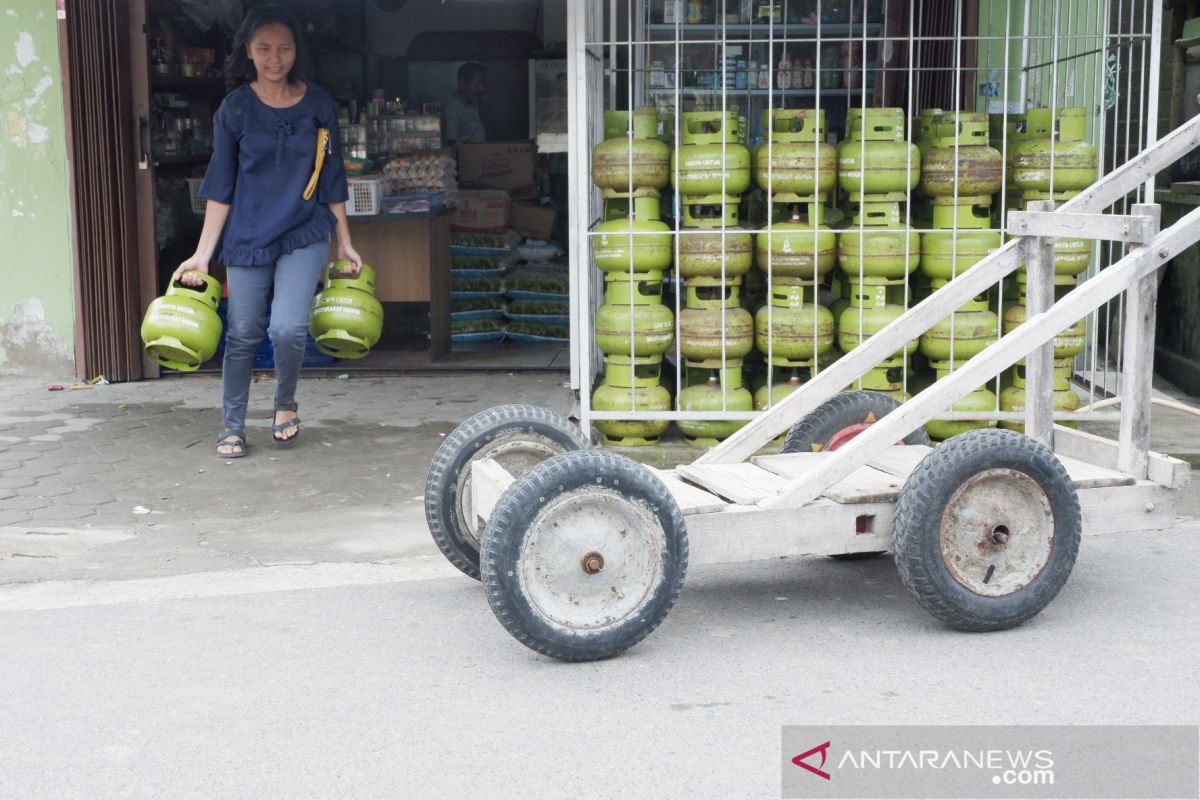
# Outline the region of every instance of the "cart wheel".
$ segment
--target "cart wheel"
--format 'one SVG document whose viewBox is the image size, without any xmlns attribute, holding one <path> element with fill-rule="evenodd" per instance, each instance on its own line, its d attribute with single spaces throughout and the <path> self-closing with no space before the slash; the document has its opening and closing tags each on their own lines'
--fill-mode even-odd
<svg viewBox="0 0 1200 800">
<path fill-rule="evenodd" d="M 663 621 L 679 594 L 686 571 L 688 548 L 685 524 L 677 503 L 659 479 L 635 461 L 595 448 L 556 456 L 531 469 L 505 491 L 489 520 L 480 556 L 487 599 L 498 620 L 516 639 L 537 652 L 565 661 L 590 661 L 614 656 L 641 641 Z"/>
<path fill-rule="evenodd" d="M 904 585 L 923 607 L 948 625 L 966 631 L 1002 630 L 1021 624 L 1045 608 L 1064 585 L 1077 557 L 1081 532 L 1081 514 L 1077 494 L 1065 468 L 1048 447 L 1015 432 L 998 429 L 972 430 L 944 442 L 923 459 L 904 485 L 897 503 L 893 533 L 896 562 Z"/>
<path fill-rule="evenodd" d="M 824 403 L 790 429 L 781 450 L 785 453 L 833 451 L 838 449 L 876 421 L 902 405 L 897 400 L 883 393 L 863 390 L 839 393 Z M 870 559 L 883 555 L 885 551 L 867 551 L 855 553 L 834 554 L 829 557 L 841 561 L 852 561 Z M 919 426 L 902 440 L 905 445 L 930 444 L 930 439 L 923 426 Z"/>
<path fill-rule="evenodd" d="M 518 477 L 540 462 L 564 452 L 588 448 L 590 444 L 580 429 L 562 416 L 543 408 L 529 405 L 502 405 L 479 413 L 459 425 L 440 445 L 429 468 L 424 497 L 425 510 L 428 527 L 439 549 L 454 566 L 470 577 L 479 578 L 479 531 L 473 510 L 469 464 L 480 458 L 494 458 L 511 474 Z"/>
<path fill-rule="evenodd" d="M 840 392 L 818 407 L 789 430 L 782 449 L 783 453 L 814 452 L 837 450 L 880 418 L 901 406 L 900 402 L 882 392 L 864 391 Z M 930 439 L 923 426 L 918 426 L 901 441 L 908 445 L 930 444 Z"/>
</svg>

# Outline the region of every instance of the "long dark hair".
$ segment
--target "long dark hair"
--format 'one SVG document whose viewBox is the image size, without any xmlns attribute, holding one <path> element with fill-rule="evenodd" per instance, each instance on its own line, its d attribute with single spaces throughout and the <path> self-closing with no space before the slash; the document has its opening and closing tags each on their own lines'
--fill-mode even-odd
<svg viewBox="0 0 1200 800">
<path fill-rule="evenodd" d="M 258 77 L 253 61 L 247 56 L 246 45 L 252 40 L 259 29 L 268 24 L 280 24 L 289 28 L 294 40 L 296 53 L 294 63 L 287 76 L 288 82 L 294 84 L 308 79 L 308 52 L 301 23 L 298 17 L 288 9 L 277 5 L 268 5 L 252 9 L 245 16 L 234 37 L 231 52 L 225 63 L 226 79 L 231 83 L 251 82 Z"/>
</svg>

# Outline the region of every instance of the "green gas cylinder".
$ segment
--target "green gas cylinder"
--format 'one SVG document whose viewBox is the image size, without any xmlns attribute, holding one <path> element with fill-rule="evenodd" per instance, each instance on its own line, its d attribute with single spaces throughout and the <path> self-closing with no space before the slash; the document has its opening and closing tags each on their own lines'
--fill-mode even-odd
<svg viewBox="0 0 1200 800">
<path fill-rule="evenodd" d="M 837 235 L 823 224 L 824 207 L 817 198 L 783 195 L 784 201 L 776 203 L 779 208 L 791 207 L 787 219 L 774 222 L 769 230 L 761 231 L 755 235 L 756 262 L 758 269 L 774 278 L 789 277 L 810 280 L 819 280 L 835 266 L 837 258 Z"/>
<path fill-rule="evenodd" d="M 753 346 L 754 322 L 750 312 L 739 305 L 739 278 L 723 283 L 717 278 L 694 278 L 686 281 L 686 304 L 680 313 L 679 330 L 680 350 L 686 359 L 697 361 L 711 359 L 740 359 L 749 353 Z"/>
<path fill-rule="evenodd" d="M 1020 145 L 1013 161 L 1012 173 L 1014 182 L 1023 189 L 1045 192 L 1077 192 L 1091 185 L 1098 177 L 1098 154 L 1095 147 L 1086 142 L 1087 110 L 1083 108 L 1061 108 L 1053 121 L 1052 132 L 1047 136 L 1030 137 Z M 1031 109 L 1028 114 L 1031 126 L 1037 124 L 1050 128 L 1051 109 Z"/>
<path fill-rule="evenodd" d="M 369 265 L 363 264 L 358 274 L 353 276 L 343 271 L 350 265 L 348 261 L 337 261 L 328 265 L 323 289 L 313 299 L 310 321 L 310 331 L 320 352 L 342 359 L 355 359 L 365 357 L 382 333 L 383 312 L 382 306 L 375 296 L 375 272 Z"/>
<path fill-rule="evenodd" d="M 631 134 L 634 139 L 649 139 L 658 137 L 658 128 L 657 109 L 652 106 L 642 106 L 634 109 L 633 113 L 623 110 L 610 110 L 604 112 L 604 139 L 628 138 Z M 632 131 L 629 130 L 632 122 Z"/>
<path fill-rule="evenodd" d="M 1070 380 L 1071 367 L 1069 358 L 1062 366 L 1056 365 L 1054 372 L 1052 405 L 1055 412 L 1068 412 L 1077 411 L 1080 406 L 1080 400 L 1071 387 Z M 1024 363 L 1019 363 L 1013 368 L 1012 385 L 1003 389 L 1000 394 L 1000 408 L 1004 411 L 1024 411 L 1026 407 L 1026 377 Z M 1024 423 L 1016 421 L 1001 421 L 1000 427 L 1024 433 Z M 1068 427 L 1079 428 L 1079 421 L 1066 420 L 1057 423 Z"/>
<path fill-rule="evenodd" d="M 889 282 L 878 278 L 865 278 L 861 281 L 851 281 L 851 307 L 844 312 L 838 322 L 838 343 L 841 350 L 848 353 L 863 341 L 879 331 L 904 313 L 903 306 L 888 302 Z M 906 356 L 917 351 L 918 341 L 914 338 L 888 359 L 879 363 L 882 368 L 903 366 Z"/>
<path fill-rule="evenodd" d="M 912 398 L 911 389 L 906 390 L 906 369 L 902 366 L 878 367 L 866 371 L 849 386 L 845 387 L 842 391 L 863 390 L 878 392 L 885 394 L 902 403 Z"/>
<path fill-rule="evenodd" d="M 753 150 L 752 159 L 755 182 L 769 195 L 787 193 L 805 196 L 824 193 L 837 187 L 837 154 L 834 147 L 825 143 L 825 111 L 816 109 L 777 109 L 772 112 L 764 110 L 762 115 L 764 131 L 769 131 L 769 138 Z"/>
<path fill-rule="evenodd" d="M 933 225 L 938 231 L 926 233 L 922 236 L 920 266 L 922 274 L 934 279 L 948 280 L 964 272 L 1002 244 L 1001 233 L 985 229 L 991 224 L 989 197 L 978 197 L 960 197 L 957 205 L 952 198 L 939 197 L 933 199 Z"/>
<path fill-rule="evenodd" d="M 811 360 L 832 349 L 835 337 L 834 317 L 830 310 L 812 302 L 812 287 L 778 281 L 771 286 L 769 303 L 758 310 L 755 319 L 755 343 L 759 351 L 774 358 L 795 361 Z"/>
<path fill-rule="evenodd" d="M 660 384 L 662 356 L 636 357 L 610 355 L 605 358 L 606 365 L 604 381 L 596 388 L 592 398 L 592 409 L 599 411 L 669 412 L 671 408 L 671 393 Z M 669 426 L 668 420 L 595 420 L 594 425 L 604 436 L 607 444 L 622 446 L 654 445 Z"/>
<path fill-rule="evenodd" d="M 1054 340 L 1054 359 L 1069 359 L 1085 350 L 1086 334 L 1085 321 L 1081 319 L 1057 334 Z M 1027 320 L 1027 286 L 1018 275 L 1018 304 L 1006 306 L 1003 317 L 1003 332 L 1007 335 Z M 1056 278 L 1055 292 L 1056 300 L 1060 299 L 1075 287 L 1074 279 L 1064 279 Z"/>
<path fill-rule="evenodd" d="M 988 145 L 988 121 L 986 113 L 957 112 L 936 117 L 934 121 L 934 146 L 922 157 L 921 172 L 921 189 L 932 197 L 970 197 L 990 195 L 1000 190 L 1003 182 L 1004 166 L 1002 154 Z"/>
<path fill-rule="evenodd" d="M 739 119 L 736 112 L 699 111 L 682 113 L 682 144 L 672 156 L 671 178 L 678 181 L 676 188 L 681 195 L 704 196 L 717 194 L 739 195 L 750 187 L 751 159 L 749 149 L 740 142 Z"/>
<path fill-rule="evenodd" d="M 673 255 L 673 237 L 670 227 L 660 219 L 660 203 L 656 193 L 629 197 L 628 216 L 599 223 L 592 238 L 593 256 L 596 266 L 606 272 L 641 273 L 664 270 L 670 267 Z"/>
<path fill-rule="evenodd" d="M 626 112 L 607 112 L 605 118 L 605 139 L 593 149 L 591 167 L 592 180 L 598 187 L 619 192 L 628 192 L 649 188 L 658 189 L 666 186 L 670 179 L 671 149 L 666 143 L 657 138 L 657 111 L 652 108 L 635 110 L 632 116 L 632 131 L 626 131 L 630 117 Z"/>
<path fill-rule="evenodd" d="M 606 275 L 607 290 L 604 304 L 597 309 L 594 330 L 596 344 L 602 352 L 612 355 L 629 355 L 642 356 L 658 355 L 667 352 L 674 340 L 674 316 L 671 310 L 662 304 L 662 272 L 634 274 L 632 281 L 628 273 L 610 273 Z"/>
<path fill-rule="evenodd" d="M 903 109 L 894 108 L 868 109 L 856 120 L 851 120 L 850 138 L 839 150 L 838 172 L 840 187 L 854 197 L 862 194 L 875 195 L 899 193 L 904 196 L 917 184 L 921 173 L 921 157 L 918 148 L 905 140 L 905 118 Z"/>
<path fill-rule="evenodd" d="M 1053 244 L 1055 271 L 1056 276 L 1074 276 L 1086 271 L 1089 265 L 1094 243 L 1087 239 L 1067 237 L 1058 237 Z M 1053 194 L 1030 190 L 1023 192 L 1023 198 L 1026 202 L 1045 201 L 1064 202 L 1074 196 L 1078 192 L 1058 192 Z"/>
<path fill-rule="evenodd" d="M 1029 132 L 1027 114 L 1021 113 L 1013 114 L 989 114 L 989 145 L 1003 155 L 1005 164 L 1005 182 L 1008 194 L 1020 194 L 1020 188 L 1013 182 L 1012 167 L 1019 147 L 1029 138 Z"/>
<path fill-rule="evenodd" d="M 741 362 L 735 359 L 726 362 L 706 361 L 696 365 L 708 371 L 705 381 L 686 387 L 677 395 L 677 406 L 680 411 L 693 412 L 752 411 L 754 402 L 750 391 L 743 387 Z M 703 447 L 712 447 L 746 425 L 748 421 L 728 420 L 678 420 L 677 425 L 688 443 Z"/>
<path fill-rule="evenodd" d="M 934 122 L 936 117 L 944 115 L 946 112 L 938 108 L 927 108 L 921 110 L 917 116 L 911 119 L 912 141 L 916 144 L 923 160 L 926 153 L 935 146 Z"/>
<path fill-rule="evenodd" d="M 753 265 L 754 242 L 752 233 L 739 227 L 737 223 L 738 198 L 714 195 L 705 197 L 683 197 L 683 230 L 679 235 L 679 273 L 686 278 L 698 277 L 733 278 L 746 274 Z M 692 229 L 706 231 L 693 233 Z"/>
<path fill-rule="evenodd" d="M 921 260 L 922 235 L 909 228 L 900 203 L 892 201 L 874 202 L 852 203 L 855 213 L 852 223 L 838 235 L 838 266 L 851 278 L 866 277 L 897 279 L 907 276 Z"/>
<path fill-rule="evenodd" d="M 190 287 L 177 280 L 172 281 L 165 295 L 156 299 L 149 304 L 140 329 L 145 355 L 160 366 L 183 371 L 194 371 L 215 354 L 221 338 L 222 324 L 217 311 L 222 292 L 220 281 L 205 273 L 192 273 L 200 275 L 202 287 Z"/>
<path fill-rule="evenodd" d="M 942 441 L 970 430 L 992 427 L 996 426 L 995 421 L 985 420 L 939 420 L 935 419 L 926 423 L 925 427 L 931 438 Z M 997 396 L 987 385 L 976 389 L 955 403 L 949 410 L 955 412 L 975 412 L 986 413 L 994 411 L 997 407 Z M 961 366 L 961 362 L 932 361 L 930 365 L 934 368 L 937 380 L 946 377 Z M 918 387 L 913 389 L 919 391 Z"/>
<path fill-rule="evenodd" d="M 989 309 L 986 295 L 981 295 L 960 307 L 954 314 L 941 320 L 920 337 L 920 351 L 932 361 L 965 361 L 981 352 L 998 339 L 1000 322 L 996 314 Z M 946 281 L 934 281 L 933 287 L 935 292 Z"/>
</svg>

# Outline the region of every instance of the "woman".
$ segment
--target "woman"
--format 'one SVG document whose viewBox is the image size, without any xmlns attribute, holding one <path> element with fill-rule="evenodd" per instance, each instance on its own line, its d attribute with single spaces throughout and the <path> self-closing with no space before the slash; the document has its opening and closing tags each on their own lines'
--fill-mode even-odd
<svg viewBox="0 0 1200 800">
<path fill-rule="evenodd" d="M 213 120 L 214 151 L 199 194 L 206 199 L 206 215 L 196 252 L 179 266 L 173 275 L 187 285 L 199 285 L 213 260 L 226 264 L 229 298 L 223 376 L 223 429 L 217 439 L 217 455 L 230 459 L 246 455 L 245 419 L 254 357 L 265 327 L 268 295 L 273 291 L 269 333 L 273 347 L 277 382 L 274 405 L 273 438 L 278 445 L 293 443 L 301 430 L 295 391 L 305 346 L 311 302 L 327 260 L 331 233 L 337 236 L 337 258 L 351 262 L 349 274 L 358 274 L 362 260 L 352 246 L 345 211 L 348 195 L 338 136 L 336 108 L 331 94 L 303 79 L 304 47 L 300 23 L 290 11 L 277 7 L 260 7 L 249 12 L 236 35 L 226 72 L 233 78 L 248 81 L 225 97 Z M 310 199 L 303 198 L 313 172 L 319 128 L 329 130 L 331 146 Z"/>
</svg>

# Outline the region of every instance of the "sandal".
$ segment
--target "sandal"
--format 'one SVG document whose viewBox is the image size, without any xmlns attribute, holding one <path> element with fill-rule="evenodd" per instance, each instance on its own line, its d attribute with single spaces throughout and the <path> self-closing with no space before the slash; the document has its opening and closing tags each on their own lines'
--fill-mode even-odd
<svg viewBox="0 0 1200 800">
<path fill-rule="evenodd" d="M 226 430 L 221 432 L 217 438 L 217 456 L 224 458 L 240 458 L 246 456 L 246 437 L 242 431 Z M 223 452 L 219 449 L 223 447 L 229 448 L 228 452 Z"/>
<path fill-rule="evenodd" d="M 272 429 L 274 442 L 278 445 L 290 445 L 298 438 L 300 431 L 301 419 L 297 416 L 290 419 L 273 424 Z M 298 405 L 295 401 L 290 403 L 276 403 L 274 410 L 274 414 L 284 411 L 298 412 Z M 290 437 L 282 437 L 281 433 L 295 427 L 295 431 Z"/>
</svg>

